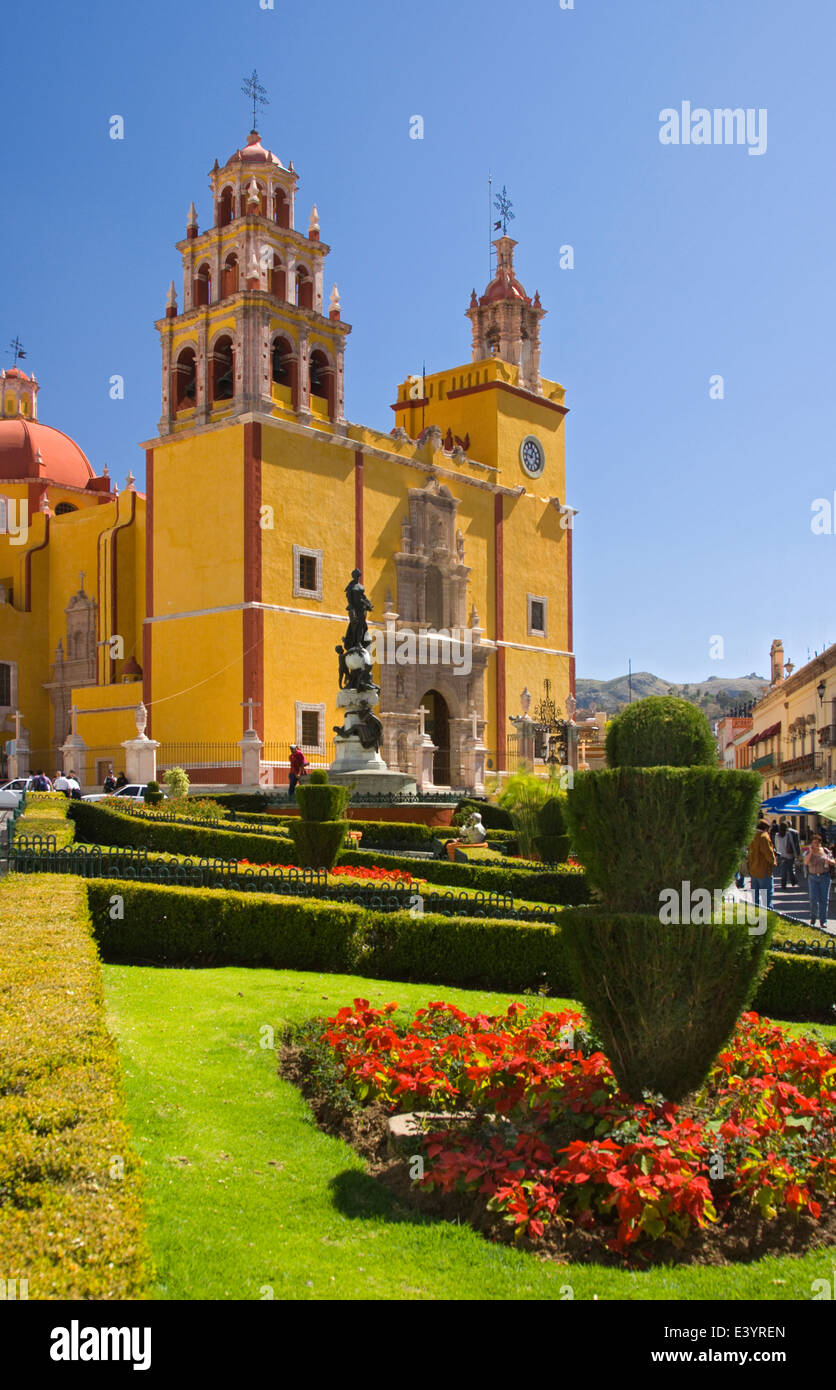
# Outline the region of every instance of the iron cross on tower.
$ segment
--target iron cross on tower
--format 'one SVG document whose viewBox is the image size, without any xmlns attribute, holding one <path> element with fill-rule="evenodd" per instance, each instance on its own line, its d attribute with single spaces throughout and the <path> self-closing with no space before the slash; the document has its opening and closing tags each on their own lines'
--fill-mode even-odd
<svg viewBox="0 0 836 1390">
<path fill-rule="evenodd" d="M 244 80 L 241 91 L 252 100 L 253 112 L 252 131 L 257 130 L 257 108 L 266 106 L 269 102 L 266 93 L 266 88 L 259 82 L 257 72 L 254 68 L 252 75 Z"/>
<path fill-rule="evenodd" d="M 25 358 L 27 355 L 17 335 L 9 345 L 9 350 L 13 355 L 14 366 L 18 361 Z"/>
<path fill-rule="evenodd" d="M 503 235 L 507 235 L 507 221 L 514 220 L 515 215 L 511 210 L 513 204 L 507 194 L 504 184 L 503 189 L 494 200 L 494 205 L 500 216 L 499 220 L 495 224 L 495 230 L 501 230 Z"/>
</svg>

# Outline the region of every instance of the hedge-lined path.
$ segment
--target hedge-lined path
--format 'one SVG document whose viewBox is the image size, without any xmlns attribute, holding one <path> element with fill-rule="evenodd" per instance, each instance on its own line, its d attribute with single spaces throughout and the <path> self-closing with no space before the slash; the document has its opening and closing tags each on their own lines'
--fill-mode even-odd
<svg viewBox="0 0 836 1390">
<path fill-rule="evenodd" d="M 406 1011 L 441 997 L 469 1011 L 503 1012 L 512 996 L 430 986 L 395 984 L 347 976 L 237 968 L 182 970 L 110 965 L 104 968 L 109 1022 L 122 1054 L 135 1147 L 146 1159 L 146 1201 L 151 1242 L 160 1277 L 155 1296 L 173 1299 L 260 1299 L 272 1292 L 276 1299 L 410 1299 L 561 1300 L 570 1286 L 576 1299 L 810 1299 L 812 1279 L 830 1277 L 831 1251 L 724 1268 L 706 1267 L 633 1274 L 594 1266 L 556 1266 L 486 1241 L 467 1228 L 421 1219 L 402 1209 L 365 1174 L 363 1162 L 348 1145 L 319 1131 L 297 1089 L 277 1076 L 277 1052 L 260 1046 L 263 1025 L 273 1026 L 277 1043 L 282 1025 L 336 1010 L 359 995 L 378 1005 L 395 998 Z M 566 1001 L 549 1000 L 546 1007 L 561 1008 Z"/>
<path fill-rule="evenodd" d="M 773 907 L 777 911 L 797 919 L 800 923 L 809 926 L 810 918 L 810 902 L 806 879 L 799 879 L 798 885 L 794 888 L 781 889 L 779 875 L 773 878 Z M 836 887 L 835 884 L 830 895 L 827 930 L 832 934 L 836 933 Z M 751 897 L 751 890 L 747 890 L 747 896 Z"/>
</svg>

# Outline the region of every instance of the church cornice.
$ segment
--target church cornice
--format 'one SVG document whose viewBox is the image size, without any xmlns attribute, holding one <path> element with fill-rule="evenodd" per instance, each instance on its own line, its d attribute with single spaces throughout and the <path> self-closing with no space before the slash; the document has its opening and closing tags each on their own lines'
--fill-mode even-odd
<svg viewBox="0 0 836 1390">
<path fill-rule="evenodd" d="M 331 250 L 330 244 L 311 239 L 295 229 L 284 228 L 264 217 L 248 217 L 238 219 L 222 227 L 211 227 L 195 238 L 185 238 L 175 243 L 176 249 L 184 256 L 191 251 L 197 252 L 204 251 L 226 242 L 234 243 L 240 231 L 260 229 L 270 233 L 270 240 L 277 245 L 283 245 L 324 258 Z"/>
<path fill-rule="evenodd" d="M 254 307 L 260 304 L 268 309 L 275 315 L 284 316 L 289 324 L 298 325 L 301 321 L 321 332 L 347 338 L 353 326 L 341 319 L 333 319 L 314 310 L 299 307 L 270 294 L 265 289 L 252 290 L 240 290 L 231 295 L 207 305 L 194 306 L 175 316 L 161 318 L 155 321 L 156 327 L 161 333 L 166 327 L 173 331 L 182 326 L 204 321 L 209 322 L 215 317 L 224 317 L 240 306 Z"/>
<path fill-rule="evenodd" d="M 564 415 L 569 414 L 569 408 L 559 404 L 546 397 L 517 386 L 501 381 L 496 380 L 447 391 L 447 398 L 452 399 L 479 393 L 490 390 L 501 390 L 523 399 L 535 405 L 552 410 Z"/>
</svg>

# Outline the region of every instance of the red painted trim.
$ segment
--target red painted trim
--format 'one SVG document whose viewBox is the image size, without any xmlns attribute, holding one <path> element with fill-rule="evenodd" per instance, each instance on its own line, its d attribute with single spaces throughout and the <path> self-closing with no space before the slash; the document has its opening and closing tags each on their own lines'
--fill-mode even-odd
<svg viewBox="0 0 836 1390">
<path fill-rule="evenodd" d="M 573 530 L 571 524 L 567 529 L 567 637 L 567 650 L 573 652 L 574 648 L 573 633 Z M 569 680 L 571 697 L 575 698 L 576 693 L 575 657 L 571 656 L 569 666 Z"/>
<path fill-rule="evenodd" d="M 149 618 L 154 616 L 154 585 L 153 581 L 154 541 L 154 449 L 146 449 L 146 524 L 145 611 Z M 150 738 L 153 715 L 152 688 L 152 640 L 153 624 L 146 622 L 143 626 L 143 701 L 148 711 L 147 733 Z"/>
<path fill-rule="evenodd" d="M 423 397 L 425 398 L 403 400 L 395 403 L 389 407 L 396 412 L 400 410 L 422 407 L 426 407 L 429 403 L 429 397 Z"/>
<path fill-rule="evenodd" d="M 504 547 L 503 526 L 504 504 L 503 494 L 496 492 L 494 506 L 495 624 L 496 641 L 504 641 Z M 497 771 L 505 770 L 506 731 L 506 689 L 505 648 L 497 645 L 496 656 L 496 727 Z"/>
<path fill-rule="evenodd" d="M 263 533 L 260 523 L 262 500 L 262 425 L 258 422 L 251 422 L 244 425 L 244 603 L 262 603 L 262 547 Z M 242 701 L 252 698 L 258 705 L 253 712 L 253 725 L 260 738 L 264 738 L 264 615 L 260 608 L 244 608 L 242 617 L 243 671 Z M 249 726 L 248 711 L 241 708 L 242 734 Z"/>
<path fill-rule="evenodd" d="M 356 450 L 355 455 L 355 566 L 362 574 L 363 567 L 364 545 L 364 460 L 362 451 Z"/>
<path fill-rule="evenodd" d="M 565 415 L 569 413 L 569 408 L 558 404 L 534 393 L 501 381 L 491 381 L 473 386 L 451 390 L 446 393 L 446 399 L 452 399 L 489 390 L 502 390 L 522 398 L 530 402 Z"/>
</svg>

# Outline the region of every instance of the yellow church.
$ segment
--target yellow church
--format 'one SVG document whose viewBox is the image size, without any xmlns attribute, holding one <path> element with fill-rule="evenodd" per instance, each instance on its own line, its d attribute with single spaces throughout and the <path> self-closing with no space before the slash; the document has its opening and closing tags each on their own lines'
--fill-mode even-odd
<svg viewBox="0 0 836 1390">
<path fill-rule="evenodd" d="M 349 334 L 336 285 L 325 289 L 326 245 L 314 206 L 305 233 L 296 228 L 296 171 L 266 148 L 254 129 L 243 147 L 211 171 L 211 219 L 201 232 L 193 203 L 181 242 L 182 293 L 172 284 L 159 330 L 162 349 L 162 412 L 153 437 L 145 441 L 146 493 L 131 478 L 121 492 L 66 434 L 38 420 L 38 381 L 16 365 L 0 375 L 0 720 L 5 772 L 25 764 L 52 773 L 69 758 L 87 789 L 125 765 L 124 742 L 135 738 L 140 704 L 162 768 L 179 762 L 200 783 L 241 783 L 240 739 L 251 727 L 261 742 L 259 780 L 264 787 L 286 782 L 289 745 L 299 743 L 311 763 L 329 764 L 339 723 L 337 648 L 346 624 L 345 586 L 357 568 L 369 599 L 383 757 L 391 769 L 414 774 L 418 745 L 432 740 L 432 786 L 461 788 L 474 778 L 464 750 L 477 742 L 490 771 L 507 768 L 514 746 L 513 717 L 549 685 L 560 715 L 574 690 L 572 611 L 572 509 L 565 500 L 564 388 L 540 375 L 540 299 L 527 294 L 514 269 L 515 242 L 504 233 L 496 241 L 496 273 L 482 295 L 470 297 L 471 361 L 448 370 L 405 378 L 397 388 L 389 434 L 345 419 L 344 386 Z"/>
</svg>

